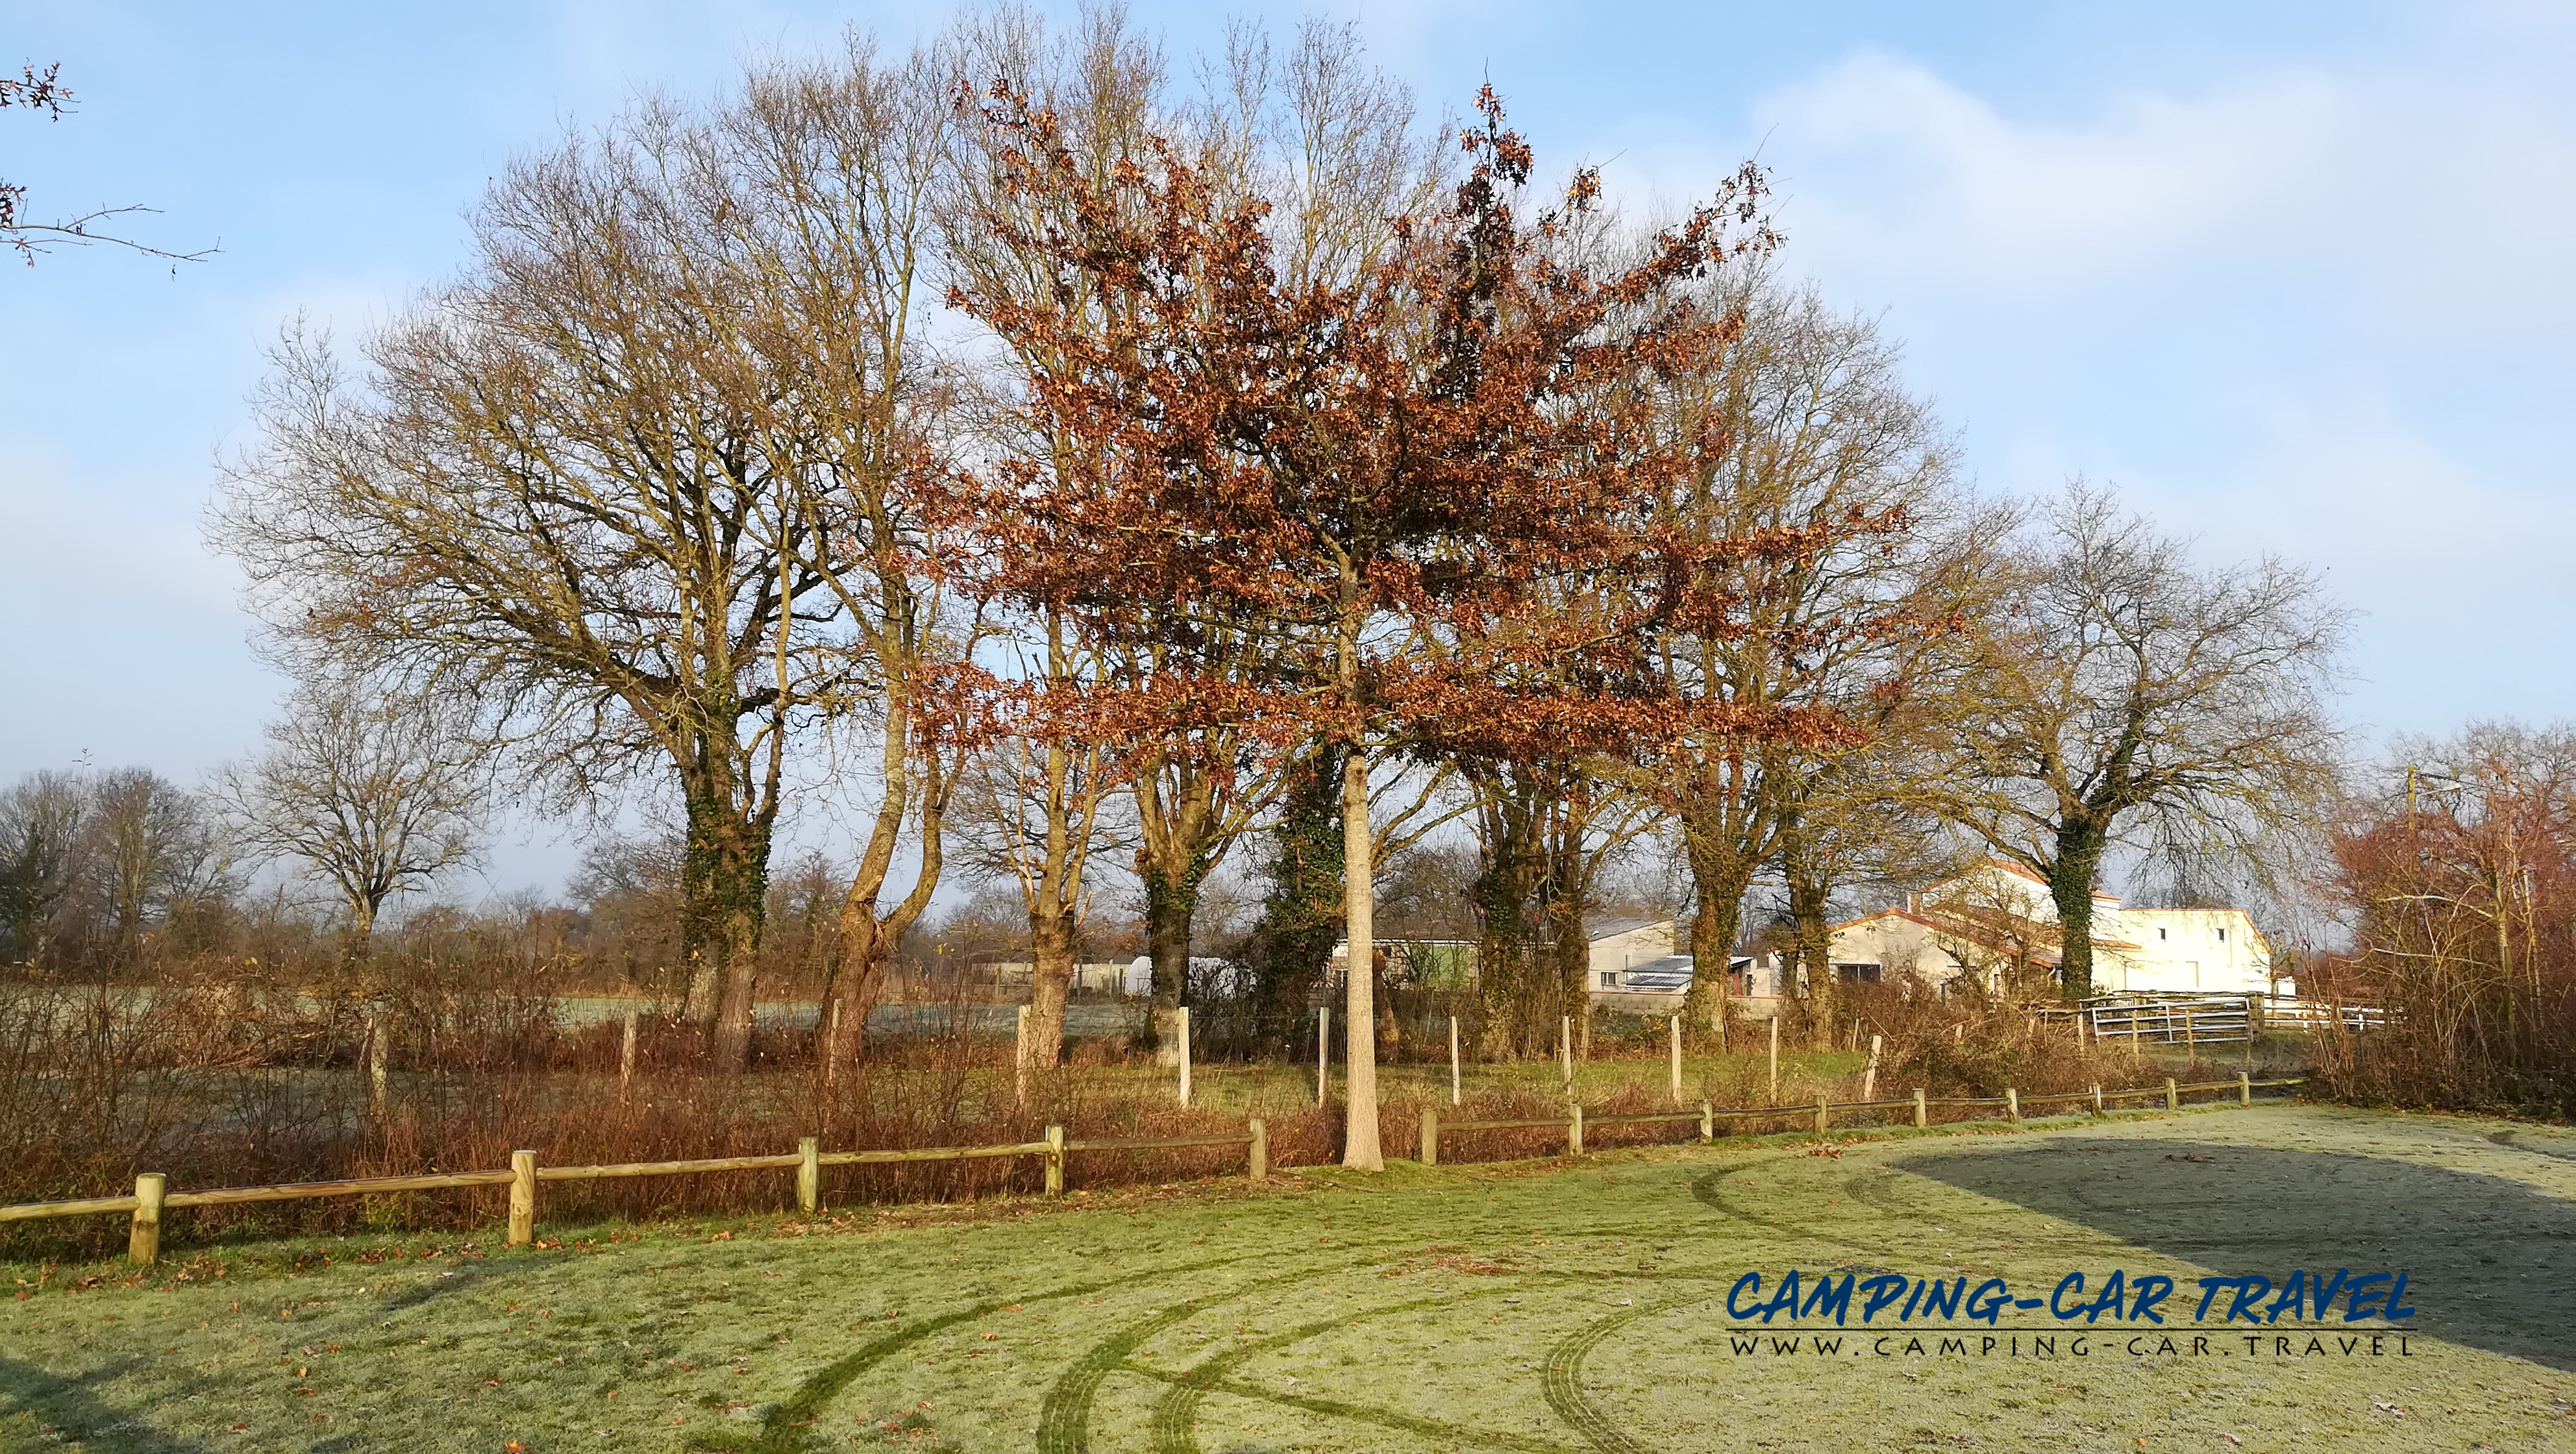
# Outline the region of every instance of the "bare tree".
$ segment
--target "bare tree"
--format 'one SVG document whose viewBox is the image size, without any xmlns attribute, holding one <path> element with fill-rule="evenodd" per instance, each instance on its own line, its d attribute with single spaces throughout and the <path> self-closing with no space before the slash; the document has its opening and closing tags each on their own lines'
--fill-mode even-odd
<svg viewBox="0 0 2576 1454">
<path fill-rule="evenodd" d="M 90 802 L 81 777 L 70 772 L 42 771 L 25 775 L 0 798 L 0 926 L 8 932 L 10 954 L 17 964 L 44 967 L 61 911 L 80 884 L 79 866 Z"/>
<path fill-rule="evenodd" d="M 1710 440 L 1689 476 L 1674 483 L 1657 507 L 1709 536 L 1805 533 L 1812 549 L 1719 559 L 1706 588 L 1733 607 L 1673 641 L 1659 665 L 1677 697 L 1732 708 L 1757 725 L 1778 712 L 1808 712 L 1841 724 L 1841 733 L 1796 735 L 1726 726 L 1695 733 L 1632 765 L 1626 779 L 1672 817 L 1695 885 L 1690 948 L 1699 967 L 1685 1000 L 1686 1022 L 1696 1029 L 1723 1021 L 1729 963 L 1742 929 L 1742 904 L 1754 874 L 1784 851 L 1809 778 L 1887 729 L 1923 671 L 1923 655 L 1939 640 L 1942 607 L 1922 599 L 1958 525 L 1948 446 L 1927 408 L 1903 389 L 1897 352 L 1867 319 L 1836 315 L 1814 293 L 1783 290 L 1759 271 L 1742 269 L 1708 284 L 1709 307 L 1736 312 L 1743 325 L 1729 352 L 1674 382 L 1664 403 L 1676 433 Z"/>
<path fill-rule="evenodd" d="M 129 962 L 141 952 L 147 925 L 161 922 L 190 901 L 221 894 L 230 864 L 229 847 L 200 799 L 147 769 L 129 768 L 105 772 L 89 788 L 88 831 L 96 842 L 91 858 L 114 956 Z"/>
<path fill-rule="evenodd" d="M 474 860 L 489 771 L 484 752 L 431 702 L 384 694 L 363 681 L 326 677 L 297 686 L 280 718 L 266 726 L 263 751 L 218 773 L 213 792 L 231 819 L 235 840 L 261 861 L 294 860 L 335 890 L 347 914 L 347 956 L 355 962 L 367 958 L 382 909 L 396 895 L 425 888 Z"/>
<path fill-rule="evenodd" d="M 878 742 L 881 798 L 843 910 L 842 951 L 861 969 L 881 961 L 885 931 L 874 905 L 905 824 L 921 824 L 921 880 L 896 914 L 917 913 L 937 875 L 936 772 L 925 790 L 918 754 L 935 721 L 935 666 L 952 648 L 915 572 L 925 539 L 906 492 L 926 470 L 937 395 L 909 332 L 947 101 L 943 72 L 922 56 L 889 67 L 857 39 L 839 66 L 784 66 L 750 76 L 738 100 L 705 119 L 651 100 L 606 132 L 510 167 L 476 214 L 476 259 L 463 277 L 367 340 L 365 376 L 346 375 L 324 347 L 290 336 L 266 395 L 266 446 L 234 472 L 216 534 L 247 565 L 256 601 L 291 652 L 354 659 L 480 705 L 483 732 L 568 807 L 642 774 L 668 775 L 685 811 L 684 948 L 696 963 L 690 1009 L 713 1026 L 716 1063 L 737 1068 L 747 1056 L 768 868 L 791 736 L 821 719 L 849 723 Z"/>
<path fill-rule="evenodd" d="M 1100 842 L 1101 816 L 1119 785 L 1112 749 L 1061 730 L 1040 713 L 1032 713 L 1024 731 L 1006 733 L 971 762 L 964 772 L 961 828 L 979 871 L 1017 887 L 1025 914 L 1032 965 L 1030 1033 L 1020 1047 L 1024 1068 L 1052 1068 L 1059 1062 L 1077 939 L 1090 907 L 1092 854 Z M 1059 614 L 1042 614 L 1025 646 L 1032 660 L 1015 675 L 1041 688 L 1070 686 L 1097 669 L 1097 657 L 1073 642 L 1069 625 Z"/>
<path fill-rule="evenodd" d="M 172 252 L 99 229 L 112 219 L 156 210 L 138 205 L 101 208 L 84 214 L 41 223 L 27 220 L 24 211 L 25 187 L 0 180 L 0 244 L 15 249 L 31 267 L 39 253 L 59 247 L 105 243 L 176 263 L 201 260 L 218 250 L 209 248 L 187 253 Z M 0 109 L 23 106 L 58 121 L 75 97 L 59 80 L 59 63 L 38 70 L 32 63 L 23 65 L 19 78 L 0 75 Z"/>
<path fill-rule="evenodd" d="M 2249 843 L 2318 806 L 2332 790 L 2342 741 L 2323 704 L 2350 621 L 2314 573 L 2274 557 L 2215 571 L 2194 567 L 2184 542 L 2159 535 L 2148 521 L 2123 511 L 2112 492 L 2076 481 L 2042 511 L 2027 578 L 1988 621 L 1976 672 L 1987 706 L 1961 722 L 1942 804 L 1944 814 L 2048 881 L 2063 940 L 2061 991 L 2070 1000 L 2092 993 L 2092 894 L 2110 848 L 2137 833 Z"/>
</svg>

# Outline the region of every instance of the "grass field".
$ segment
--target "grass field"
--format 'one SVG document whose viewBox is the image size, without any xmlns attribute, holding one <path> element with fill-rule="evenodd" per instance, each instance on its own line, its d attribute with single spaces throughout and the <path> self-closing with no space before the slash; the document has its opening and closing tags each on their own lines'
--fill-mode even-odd
<svg viewBox="0 0 2576 1454">
<path fill-rule="evenodd" d="M 1813 1136 L 1617 1153 L 1568 1164 L 1398 1169 L 1370 1178 L 1308 1172 L 1257 1190 L 1238 1182 L 957 1209 L 572 1232 L 537 1250 L 356 1241 L 240 1247 L 127 1286 L 117 1268 L 4 1270 L 30 1286 L 0 1306 L 0 1447 L 117 1450 L 689 1450 L 1584 1451 L 1976 1449 L 2576 1449 L 2576 1340 L 2565 1311 L 2576 1277 L 2576 1134 L 2497 1123 L 2285 1106 L 1819 1144 Z M 2176 1278 L 2165 1328 L 2059 1326 L 2044 1307 L 1903 1345 L 1924 1327 L 1780 1317 L 1757 1338 L 1725 1303 L 1744 1272 L 2006 1278 L 2020 1295 L 2046 1294 L 2066 1271 Z M 2406 1271 L 2417 1334 L 2357 1323 L 2290 1335 L 2297 1313 L 2248 1336 L 2192 1316 L 2204 1273 L 2288 1275 L 2292 1268 Z"/>
</svg>

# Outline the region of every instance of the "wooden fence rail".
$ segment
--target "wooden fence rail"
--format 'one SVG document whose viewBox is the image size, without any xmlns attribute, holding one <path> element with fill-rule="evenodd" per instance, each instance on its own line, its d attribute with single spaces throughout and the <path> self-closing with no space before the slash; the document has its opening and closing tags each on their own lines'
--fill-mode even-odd
<svg viewBox="0 0 2576 1454">
<path fill-rule="evenodd" d="M 815 1138 L 804 1138 L 795 1153 L 645 1163 L 539 1166 L 534 1151 L 515 1151 L 509 1170 L 459 1172 L 171 1192 L 162 1173 L 139 1174 L 133 1195 L 0 1207 L 0 1222 L 121 1213 L 132 1216 L 129 1257 L 142 1265 L 158 1261 L 160 1213 L 166 1208 L 247 1204 L 328 1197 L 491 1186 L 509 1187 L 508 1242 L 516 1247 L 533 1241 L 539 1183 L 613 1178 L 793 1169 L 800 1210 L 820 1210 L 819 1168 L 1030 1156 L 1042 1158 L 1045 1194 L 1063 1194 L 1067 1158 L 1072 1154 L 1229 1146 L 1246 1147 L 1248 1177 L 1265 1178 L 1269 1171 L 1266 1124 L 1253 1118 L 1243 1132 L 1134 1139 L 1068 1141 L 1061 1126 L 1050 1126 L 1042 1140 L 980 1147 L 823 1151 Z M 1591 1116 L 1577 1103 L 1561 1118 L 1442 1122 L 1436 1104 L 1422 1109 L 1420 1160 L 1437 1165 L 1441 1133 L 1563 1128 L 1570 1154 L 1583 1154 L 1585 1126 L 1697 1123 L 1700 1140 L 1714 1140 L 1716 1121 L 1813 1116 L 1816 1130 L 1829 1129 L 1834 1113 L 1911 1109 L 1916 1126 L 1927 1125 L 1929 1108 L 2002 1106 L 2017 1121 L 2023 1099 L 2035 1103 L 2089 1100 L 2096 1115 L 2111 1101 L 2157 1095 L 2176 1108 L 2182 1095 L 2232 1090 L 2248 1106 L 2254 1089 L 2301 1085 L 2300 1078 L 2258 1081 L 2241 1074 L 2235 1081 L 2118 1089 L 2022 1096 L 1929 1098 L 1919 1089 L 1909 1099 L 1721 1109 L 1702 1101 L 1694 1111 Z"/>
</svg>

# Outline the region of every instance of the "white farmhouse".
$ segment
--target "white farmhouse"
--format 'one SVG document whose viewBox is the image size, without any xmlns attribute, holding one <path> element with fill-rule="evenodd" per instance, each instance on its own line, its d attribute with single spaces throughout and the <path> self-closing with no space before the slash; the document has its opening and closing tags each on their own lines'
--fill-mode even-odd
<svg viewBox="0 0 2576 1454">
<path fill-rule="evenodd" d="M 2057 915 L 2044 880 L 2017 864 L 1993 858 L 1908 900 L 1906 904 L 1848 921 L 1831 929 L 1829 958 L 1845 980 L 1894 981 L 1908 974 L 1936 987 L 1973 973 L 1997 983 L 2017 969 L 2053 973 L 2060 963 Z M 2094 892 L 2094 986 L 2097 993 L 2259 993 L 2273 990 L 2271 948 L 2245 912 L 2238 909 L 2149 910 L 2125 908 L 2116 896 Z"/>
</svg>

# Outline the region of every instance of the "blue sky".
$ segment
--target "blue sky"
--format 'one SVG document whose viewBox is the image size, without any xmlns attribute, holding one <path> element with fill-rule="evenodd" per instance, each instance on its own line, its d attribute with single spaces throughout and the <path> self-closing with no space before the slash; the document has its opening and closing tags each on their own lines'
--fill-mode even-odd
<svg viewBox="0 0 2576 1454">
<path fill-rule="evenodd" d="M 1907 342 L 1914 387 L 1936 399 L 1982 489 L 2034 492 L 2077 472 L 2108 481 L 2215 562 L 2270 549 L 2317 565 L 2363 617 L 2344 710 L 2362 732 L 2447 731 L 2471 716 L 2576 717 L 2566 545 L 2576 520 L 2576 86 L 2576 9 L 2548 4 L 1461 4 L 1425 1 L 1352 9 L 1378 58 L 1436 108 L 1457 108 L 1490 76 L 1549 162 L 1596 161 L 1630 203 L 1682 205 L 1750 154 L 1774 168 L 1788 267 Z M 178 249 L 221 242 L 220 256 L 179 270 L 104 248 L 0 267 L 0 649 L 0 778 L 45 765 L 145 763 L 181 781 L 252 746 L 281 685 L 251 657 L 234 573 L 198 541 L 218 458 L 239 446 L 263 344 L 298 310 L 351 332 L 462 265 L 465 209 L 502 164 L 652 87 L 709 95 L 751 54 L 818 50 L 855 22 L 900 45 L 948 16 L 936 5 L 677 4 L 201 5 L 0 0 L 0 64 L 60 62 L 80 109 L 57 124 L 0 111 L 0 177 L 28 186 L 32 213 L 148 201 L 134 231 Z M 490 871 L 499 886 L 556 882 L 573 850 L 542 827 L 506 835 Z M 1139 4 L 1135 16 L 1182 54 L 1220 34 L 1222 11 Z M 1302 9 L 1246 7 L 1284 28 Z"/>
</svg>

